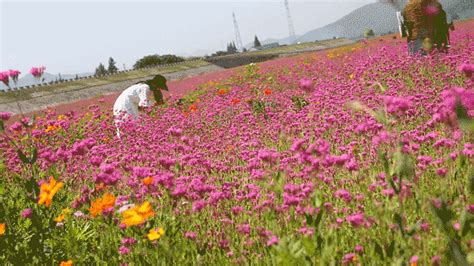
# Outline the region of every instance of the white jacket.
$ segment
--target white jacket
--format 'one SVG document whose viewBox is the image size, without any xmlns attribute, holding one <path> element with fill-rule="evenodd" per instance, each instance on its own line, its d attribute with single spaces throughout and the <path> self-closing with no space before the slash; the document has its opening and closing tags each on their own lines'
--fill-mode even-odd
<svg viewBox="0 0 474 266">
<path fill-rule="evenodd" d="M 139 112 L 138 107 L 149 107 L 151 104 L 149 98 L 151 94 L 151 91 L 148 85 L 143 83 L 132 85 L 132 86 L 123 91 L 114 103 L 113 112 L 116 120 L 121 120 L 121 118 L 126 118 L 130 116 L 134 116 L 131 118 L 138 118 Z"/>
</svg>

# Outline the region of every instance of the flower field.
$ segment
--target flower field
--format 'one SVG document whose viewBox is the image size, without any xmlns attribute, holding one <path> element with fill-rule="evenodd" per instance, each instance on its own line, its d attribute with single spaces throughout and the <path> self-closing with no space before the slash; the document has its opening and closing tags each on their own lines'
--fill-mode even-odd
<svg viewBox="0 0 474 266">
<path fill-rule="evenodd" d="M 54 265 L 217 265 L 238 264 L 261 265 L 474 265 L 474 138 L 474 86 L 474 20 L 459 24 L 452 34 L 452 47 L 448 54 L 435 54 L 424 57 L 408 57 L 404 40 L 382 39 L 327 51 L 258 65 L 249 65 L 227 80 L 207 83 L 180 100 L 146 110 L 140 120 L 126 122 L 121 130 L 122 139 L 118 139 L 111 111 L 104 111 L 97 106 L 90 106 L 88 112 L 58 115 L 50 111 L 41 116 L 12 121 L 8 113 L 0 113 L 0 174 L 0 263 L 19 265 L 37 264 Z"/>
</svg>

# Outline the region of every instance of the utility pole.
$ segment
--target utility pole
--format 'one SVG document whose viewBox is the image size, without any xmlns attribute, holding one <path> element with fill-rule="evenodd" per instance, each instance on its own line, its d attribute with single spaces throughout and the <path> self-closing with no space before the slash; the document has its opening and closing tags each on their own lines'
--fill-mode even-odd
<svg viewBox="0 0 474 266">
<path fill-rule="evenodd" d="M 287 17 L 289 32 L 289 36 L 292 44 L 295 44 L 296 42 L 296 35 L 292 18 L 290 12 L 288 0 L 286 0 L 284 1 L 286 12 Z"/>
<path fill-rule="evenodd" d="M 240 32 L 236 18 L 234 11 L 232 14 L 233 16 L 234 29 L 236 37 L 236 45 L 238 46 L 237 48 L 241 51 L 243 50 L 243 46 L 241 38 Z"/>
</svg>

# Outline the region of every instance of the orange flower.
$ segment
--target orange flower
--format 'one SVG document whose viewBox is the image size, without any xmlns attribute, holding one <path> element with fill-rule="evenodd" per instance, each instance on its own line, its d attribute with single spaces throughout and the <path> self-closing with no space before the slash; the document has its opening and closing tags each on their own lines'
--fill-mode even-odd
<svg viewBox="0 0 474 266">
<path fill-rule="evenodd" d="M 142 181 L 143 184 L 147 186 L 152 184 L 153 182 L 153 178 L 151 177 L 146 177 L 148 178 L 144 178 Z"/>
<path fill-rule="evenodd" d="M 56 131 L 62 128 L 61 127 L 61 126 L 52 125 L 48 125 L 44 132 L 47 133 L 52 131 Z"/>
<path fill-rule="evenodd" d="M 193 112 L 197 111 L 197 105 L 195 104 L 191 104 L 189 107 L 189 111 Z"/>
<path fill-rule="evenodd" d="M 151 217 L 155 214 L 150 203 L 147 201 L 142 204 L 143 205 L 137 206 L 123 212 L 122 215 L 124 219 L 123 219 L 122 223 L 126 225 L 128 227 L 143 224 L 147 219 Z"/>
<path fill-rule="evenodd" d="M 61 215 L 55 218 L 54 221 L 58 223 L 59 223 L 63 221 L 64 221 L 65 217 L 64 213 L 63 215 L 62 213 Z"/>
<path fill-rule="evenodd" d="M 264 92 L 265 95 L 271 95 L 272 93 L 273 92 L 269 89 L 265 89 Z"/>
<path fill-rule="evenodd" d="M 218 90 L 218 94 L 221 95 L 227 94 L 225 93 L 228 92 L 224 89 L 222 88 Z"/>
<path fill-rule="evenodd" d="M 72 266 L 73 264 L 72 260 L 67 260 L 69 261 L 61 261 L 60 265 L 58 266 Z"/>
<path fill-rule="evenodd" d="M 241 102 L 240 99 L 235 98 L 231 100 L 231 104 L 234 105 L 239 104 Z"/>
<path fill-rule="evenodd" d="M 0 223 L 0 236 L 5 234 L 6 230 L 6 226 L 5 223 Z"/>
<path fill-rule="evenodd" d="M 92 217 L 95 217 L 100 214 L 104 211 L 106 210 L 114 207 L 116 199 L 114 195 L 107 193 L 100 198 L 96 200 L 91 203 L 91 207 L 89 209 L 90 214 L 91 212 Z"/>
<path fill-rule="evenodd" d="M 41 184 L 40 189 L 40 193 L 38 201 L 39 206 L 40 205 L 46 205 L 44 206 L 48 207 L 51 205 L 53 197 L 63 185 L 63 183 L 61 182 L 57 182 L 51 175 L 49 182 L 50 183 L 45 183 Z"/>
</svg>

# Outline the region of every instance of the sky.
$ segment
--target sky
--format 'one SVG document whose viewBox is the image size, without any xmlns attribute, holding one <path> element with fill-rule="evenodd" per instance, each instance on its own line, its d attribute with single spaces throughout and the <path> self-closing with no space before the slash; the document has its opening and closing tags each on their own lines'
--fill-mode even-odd
<svg viewBox="0 0 474 266">
<path fill-rule="evenodd" d="M 200 0 L 174 1 L 145 0 L 139 1 L 79 1 L 75 0 L 51 1 L 32 0 L 28 1 L 0 0 L 0 70 L 17 69 L 26 74 L 32 66 L 46 66 L 48 73 L 71 74 L 89 72 L 93 72 L 99 63 L 107 63 L 109 57 L 113 57 L 120 69 L 131 68 L 137 59 L 149 54 L 176 54 L 185 56 L 208 53 L 225 49 L 227 43 L 235 40 L 232 12 L 236 15 L 244 45 L 253 41 L 255 34 L 262 41 L 268 38 L 284 38 L 288 36 L 288 27 L 283 0 L 238 0 L 204 1 Z M 366 0 L 320 0 L 304 1 L 288 0 L 295 30 L 298 35 L 333 22 L 357 8 L 374 1 Z"/>
</svg>

